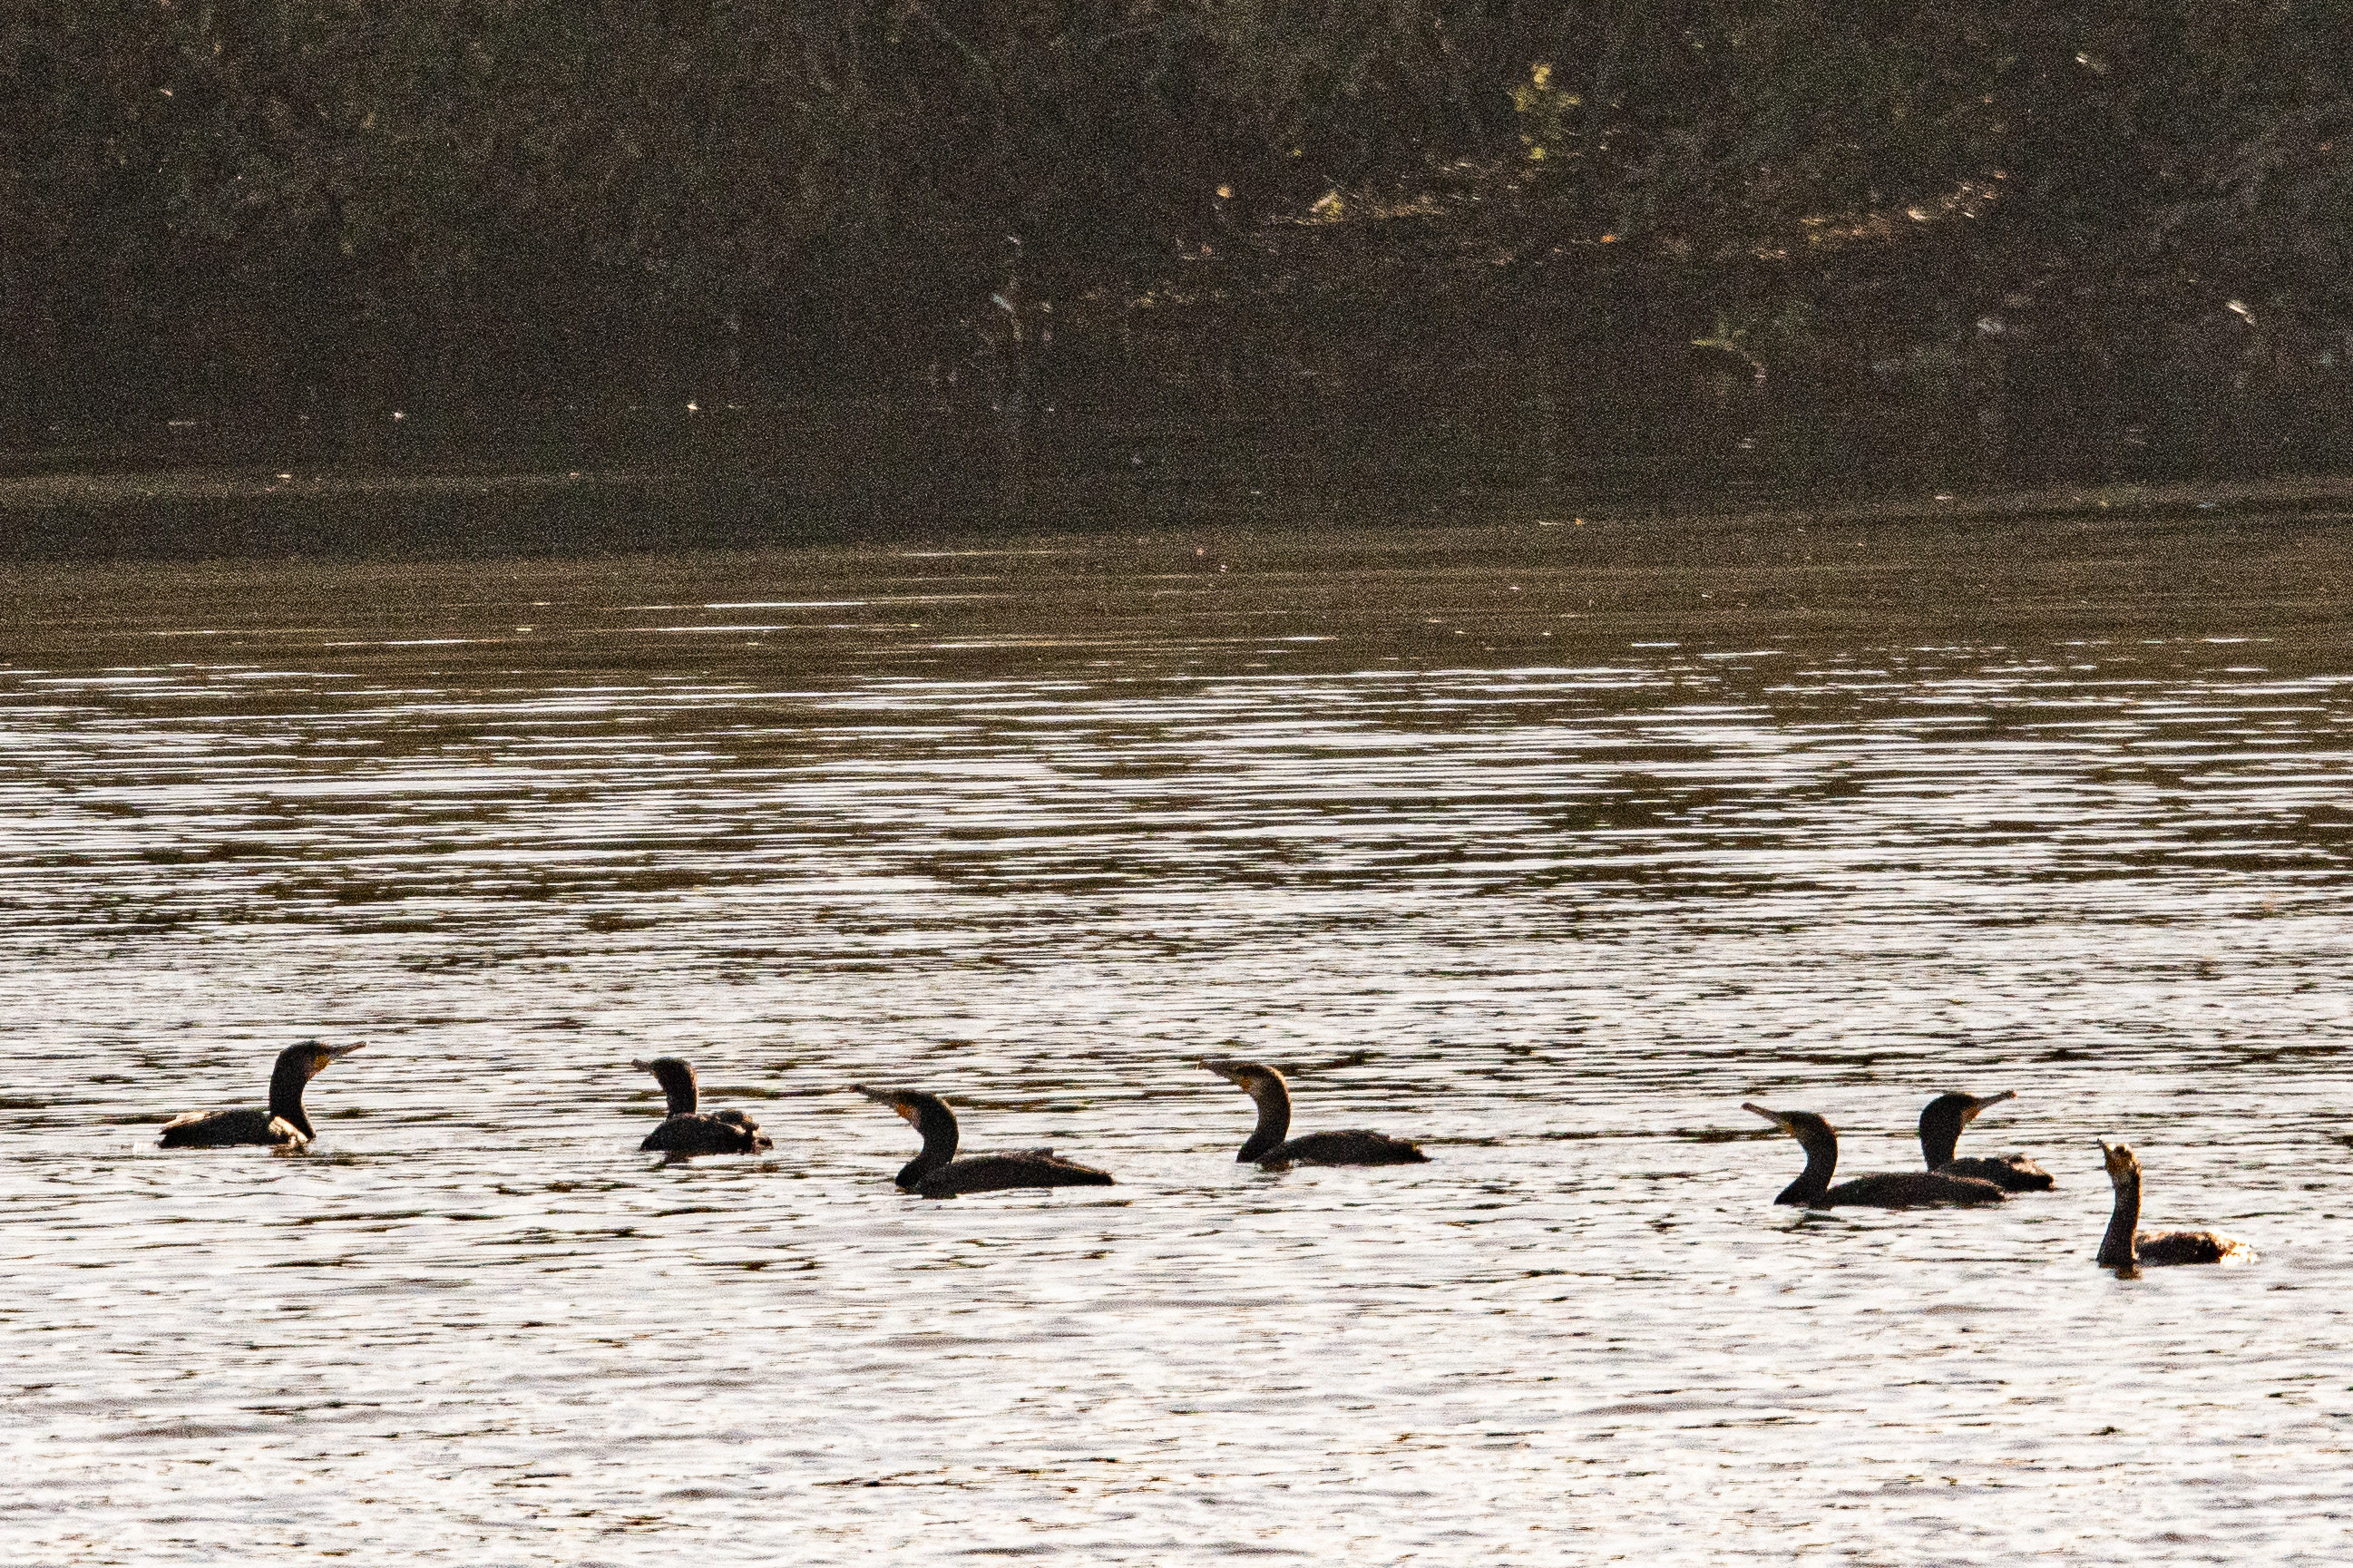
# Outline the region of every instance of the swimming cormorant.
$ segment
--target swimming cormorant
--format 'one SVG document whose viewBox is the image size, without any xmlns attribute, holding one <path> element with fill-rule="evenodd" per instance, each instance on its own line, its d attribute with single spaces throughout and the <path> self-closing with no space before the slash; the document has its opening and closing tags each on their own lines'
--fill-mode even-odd
<svg viewBox="0 0 2353 1568">
<path fill-rule="evenodd" d="M 944 1101 L 933 1094 L 911 1089 L 874 1089 L 853 1085 L 854 1091 L 889 1107 L 916 1128 L 923 1137 L 923 1150 L 897 1173 L 895 1180 L 899 1187 L 927 1198 L 946 1198 L 966 1194 L 1011 1189 L 1114 1184 L 1109 1173 L 1056 1157 L 1050 1150 L 982 1153 L 956 1159 L 959 1131 L 955 1117 Z"/>
<path fill-rule="evenodd" d="M 655 1076 L 667 1094 L 667 1118 L 640 1143 L 640 1151 L 657 1151 L 673 1154 L 752 1153 L 771 1149 L 774 1143 L 754 1121 L 740 1111 L 731 1110 L 710 1113 L 699 1112 L 696 1077 L 690 1063 L 672 1056 L 648 1060 L 637 1059 L 630 1065 Z"/>
<path fill-rule="evenodd" d="M 1290 1098 L 1284 1079 L 1278 1071 L 1255 1062 L 1205 1058 L 1202 1065 L 1245 1090 L 1259 1109 L 1256 1129 L 1237 1154 L 1238 1163 L 1256 1163 L 1270 1166 L 1294 1163 L 1334 1165 L 1368 1165 L 1427 1162 L 1428 1157 L 1410 1142 L 1371 1131 L 1351 1130 L 1314 1133 L 1286 1140 L 1291 1116 Z"/>
<path fill-rule="evenodd" d="M 1978 1115 L 1989 1107 L 2015 1098 L 2015 1090 L 1979 1099 L 1959 1091 L 1938 1096 L 1924 1109 L 1917 1127 L 1925 1163 L 1930 1171 L 1989 1180 L 2007 1192 L 2048 1191 L 2055 1185 L 2051 1175 L 2031 1159 L 2019 1152 L 2000 1157 L 1955 1158 L 1955 1148 L 1961 1132 Z"/>
<path fill-rule="evenodd" d="M 164 1148 L 258 1145 L 300 1150 L 307 1147 L 317 1135 L 303 1109 L 303 1092 L 308 1080 L 336 1060 L 362 1047 L 364 1042 L 330 1047 L 313 1039 L 290 1046 L 278 1055 L 271 1077 L 268 1107 L 186 1113 L 163 1125 L 159 1142 Z"/>
<path fill-rule="evenodd" d="M 2095 1259 L 2101 1267 L 2128 1268 L 2136 1265 L 2155 1266 L 2252 1261 L 2254 1250 L 2243 1242 L 2209 1231 L 2137 1232 L 2140 1205 L 2141 1167 L 2135 1152 L 2126 1144 L 2109 1145 L 2103 1141 L 2099 1144 L 2115 1193 L 2113 1214 Z"/>
<path fill-rule="evenodd" d="M 1872 1173 L 1831 1185 L 1837 1161 L 1836 1131 L 1821 1116 L 1807 1111 L 1775 1111 L 1751 1102 L 1742 1108 L 1770 1121 L 1797 1139 L 1807 1153 L 1807 1165 L 1801 1175 L 1776 1197 L 1777 1204 L 1814 1207 L 1855 1205 L 1886 1207 L 1996 1204 L 2005 1201 L 2004 1190 L 1989 1181 L 1931 1171 Z"/>
</svg>

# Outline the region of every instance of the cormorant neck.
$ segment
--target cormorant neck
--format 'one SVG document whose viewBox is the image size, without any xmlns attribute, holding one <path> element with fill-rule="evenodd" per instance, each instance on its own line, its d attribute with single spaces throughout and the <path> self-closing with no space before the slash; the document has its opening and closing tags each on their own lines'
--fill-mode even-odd
<svg viewBox="0 0 2353 1568">
<path fill-rule="evenodd" d="M 666 1093 L 668 1116 L 693 1115 L 699 1104 L 696 1077 L 691 1066 L 681 1061 L 666 1060 L 654 1067 L 655 1075 Z"/>
<path fill-rule="evenodd" d="M 929 1099 L 915 1103 L 915 1124 L 923 1140 L 922 1151 L 902 1169 L 895 1179 L 901 1187 L 913 1187 L 954 1159 L 959 1142 L 958 1127 L 953 1113 L 943 1101 Z"/>
<path fill-rule="evenodd" d="M 270 1114 L 291 1124 L 306 1138 L 316 1138 L 316 1133 L 304 1110 L 302 1102 L 305 1087 L 311 1076 L 308 1052 L 297 1049 L 281 1054 L 275 1066 L 269 1089 L 269 1108 Z"/>
<path fill-rule="evenodd" d="M 1258 1121 L 1253 1132 L 1239 1152 L 1238 1163 L 1250 1163 L 1261 1158 L 1284 1142 L 1291 1119 L 1291 1106 L 1286 1086 L 1279 1078 L 1254 1079 L 1246 1087 L 1258 1110 Z"/>
<path fill-rule="evenodd" d="M 2140 1178 L 2137 1173 L 2115 1182 L 2115 1201 L 2111 1219 L 2095 1260 L 2102 1267 L 2128 1268 L 2137 1262 L 2135 1240 L 2140 1205 Z"/>
<path fill-rule="evenodd" d="M 1941 1110 L 1932 1107 L 1923 1112 L 1919 1124 L 1918 1134 L 1924 1158 L 1928 1170 L 1936 1170 L 1955 1159 L 1957 1141 L 1966 1125 L 1957 1110 Z"/>
<path fill-rule="evenodd" d="M 1812 1204 L 1827 1193 L 1837 1161 L 1836 1137 L 1800 1139 L 1807 1154 L 1807 1163 L 1803 1173 L 1776 1197 L 1776 1204 L 1799 1205 Z"/>
</svg>

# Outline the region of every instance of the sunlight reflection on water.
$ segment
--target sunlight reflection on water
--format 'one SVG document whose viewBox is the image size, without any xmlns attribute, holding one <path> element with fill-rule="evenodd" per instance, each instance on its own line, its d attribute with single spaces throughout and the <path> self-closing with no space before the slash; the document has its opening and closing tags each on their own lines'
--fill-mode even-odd
<svg viewBox="0 0 2353 1568">
<path fill-rule="evenodd" d="M 2346 1519 L 2345 1247 L 2348 682 L 2334 536 L 2285 520 L 2194 556 L 2162 525 L 1918 530 L 1505 529 L 1210 542 L 1225 573 L 1191 572 L 1192 539 L 406 566 L 102 567 L 19 572 L 0 670 L 7 1155 L 8 1561 L 68 1563 L 352 1552 L 407 1562 L 638 1563 L 737 1551 L 806 1563 L 1020 1553 L 1089 1564 L 1345 1554 L 1366 1561 L 1907 1561 L 2337 1559 Z M 1944 1087 L 2019 1090 L 1969 1143 L 2037 1152 L 2062 1187 L 1993 1213 L 1797 1215 L 1770 1205 L 1798 1152 L 1742 1124 L 1744 1098 L 1830 1115 L 1856 1170 L 1911 1165 L 1918 1106 Z M 842 1087 L 864 1078 L 947 1091 L 974 1148 L 1051 1146 L 1118 1173 L 1119 1187 L 923 1204 L 890 1188 L 909 1130 Z M 1302 1130 L 1365 1124 L 1425 1140 L 1430 1165 L 1265 1174 L 1233 1163 L 1250 1108 L 1196 1058 L 1253 1054 L 1293 1070 Z M 155 1151 L 153 1125 L 183 1109 L 259 1100 L 270 1054 L 308 1032 L 372 1043 L 313 1084 L 314 1154 Z M 2094 1136 L 2129 1136 L 2150 1168 L 2150 1224 L 2223 1226 L 2263 1248 L 2258 1267 L 2113 1279 L 2089 1263 L 2108 1204 Z M 636 1152 L 659 1093 L 628 1059 L 669 1050 L 699 1063 L 708 1100 L 757 1114 L 775 1154 L 664 1167 Z"/>
</svg>

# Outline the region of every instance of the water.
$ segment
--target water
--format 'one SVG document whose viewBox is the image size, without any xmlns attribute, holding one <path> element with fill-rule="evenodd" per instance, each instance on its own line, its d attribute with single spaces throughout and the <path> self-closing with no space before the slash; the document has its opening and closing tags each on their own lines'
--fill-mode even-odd
<svg viewBox="0 0 2353 1568">
<path fill-rule="evenodd" d="M 439 566 L 62 567 L 15 573 L 0 668 L 0 984 L 5 994 L 0 1558 L 49 1563 L 338 1557 L 424 1564 L 797 1561 L 1923 1562 L 2340 1560 L 2352 1504 L 2346 1050 L 2353 687 L 2338 525 L 2262 516 L 2166 521 L 1538 523 L 1288 542 L 1244 534 Z M 1919 1106 L 1945 1087 L 2018 1090 L 1962 1146 L 2038 1153 L 2062 1185 L 1993 1213 L 1795 1215 L 1768 1202 L 1801 1161 L 1739 1103 L 1819 1110 L 1843 1128 L 1846 1170 L 1906 1167 Z M 891 1188 L 911 1132 L 847 1083 L 930 1086 L 958 1103 L 969 1147 L 1050 1145 L 1116 1173 L 1118 1187 L 924 1204 Z M 1250 1107 L 1195 1060 L 1251 1055 L 1292 1069 L 1301 1130 L 1363 1124 L 1425 1140 L 1428 1166 L 1263 1173 L 1233 1163 Z M 185 1109 L 259 1101 L 270 1055 L 307 1033 L 370 1043 L 312 1084 L 313 1154 L 156 1151 L 153 1124 Z M 2149 1226 L 2221 1226 L 2262 1249 L 2252 1268 L 2101 1272 L 2099 1134 L 2134 1141 L 2149 1169 Z M 634 1152 L 659 1100 L 628 1058 L 670 1050 L 699 1063 L 708 1100 L 759 1115 L 775 1154 L 666 1166 Z"/>
</svg>

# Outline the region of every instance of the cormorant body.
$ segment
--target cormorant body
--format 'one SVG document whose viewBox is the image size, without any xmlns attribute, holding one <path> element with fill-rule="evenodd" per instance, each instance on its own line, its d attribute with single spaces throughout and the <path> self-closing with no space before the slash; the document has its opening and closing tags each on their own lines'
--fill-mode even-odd
<svg viewBox="0 0 2353 1568">
<path fill-rule="evenodd" d="M 941 1098 L 919 1090 L 853 1087 L 855 1091 L 889 1107 L 916 1128 L 923 1137 L 923 1150 L 895 1175 L 899 1187 L 926 1198 L 950 1198 L 968 1194 L 1015 1189 L 1114 1184 L 1109 1173 L 1058 1157 L 1050 1150 L 983 1153 L 956 1159 L 960 1131 L 953 1112 Z"/>
<path fill-rule="evenodd" d="M 772 1149 L 773 1142 L 756 1121 L 740 1111 L 699 1112 L 696 1078 L 691 1065 L 681 1058 L 667 1057 L 632 1061 L 632 1067 L 655 1075 L 667 1094 L 667 1118 L 640 1143 L 640 1150 L 686 1155 L 753 1152 Z"/>
<path fill-rule="evenodd" d="M 1989 1181 L 2006 1192 L 2047 1191 L 2054 1186 L 2052 1176 L 2022 1152 L 1997 1157 L 1955 1158 L 1955 1149 L 1960 1133 L 1983 1110 L 2015 1098 L 2015 1090 L 1982 1098 L 1957 1092 L 1940 1095 L 1924 1109 L 1917 1127 L 1925 1162 L 1929 1171 Z"/>
<path fill-rule="evenodd" d="M 1428 1156 L 1411 1142 L 1366 1130 L 1335 1131 L 1286 1139 L 1291 1119 L 1291 1103 L 1286 1083 L 1278 1071 L 1252 1061 L 1209 1059 L 1201 1064 L 1245 1090 L 1258 1108 L 1258 1124 L 1237 1155 L 1237 1162 L 1272 1166 L 1298 1163 L 1329 1165 L 1375 1165 L 1427 1162 Z"/>
<path fill-rule="evenodd" d="M 336 1060 L 360 1048 L 363 1043 L 330 1047 L 311 1039 L 285 1048 L 277 1058 L 271 1077 L 268 1107 L 186 1113 L 163 1125 L 159 1143 L 164 1148 L 246 1146 L 267 1146 L 299 1150 L 307 1148 L 317 1134 L 303 1108 L 303 1092 L 309 1079 Z"/>
<path fill-rule="evenodd" d="M 2246 1243 L 2210 1231 L 2145 1232 L 2137 1230 L 2141 1197 L 2141 1168 L 2136 1152 L 2126 1144 L 2110 1146 L 2103 1141 L 2099 1143 L 2115 1194 L 2113 1213 L 2095 1260 L 2103 1267 L 2127 1268 L 2138 1266 L 2163 1266 L 2250 1261 L 2255 1255 Z"/>
<path fill-rule="evenodd" d="M 1797 1139 L 1808 1156 L 1804 1173 L 1776 1197 L 1776 1204 L 1813 1207 L 1843 1206 L 1905 1207 L 1936 1205 L 1978 1205 L 2004 1202 L 2007 1194 L 1992 1182 L 1933 1171 L 1871 1173 L 1831 1185 L 1837 1157 L 1836 1130 L 1822 1117 L 1808 1111 L 1777 1111 L 1748 1102 L 1742 1108 L 1769 1120 Z"/>
</svg>

